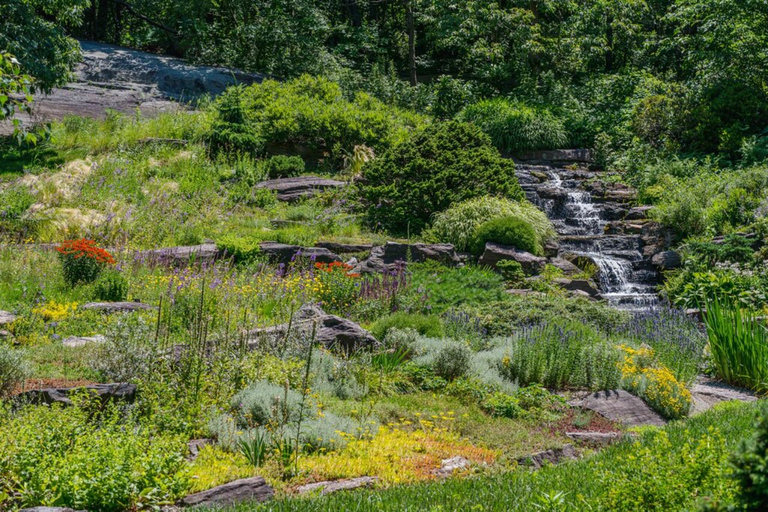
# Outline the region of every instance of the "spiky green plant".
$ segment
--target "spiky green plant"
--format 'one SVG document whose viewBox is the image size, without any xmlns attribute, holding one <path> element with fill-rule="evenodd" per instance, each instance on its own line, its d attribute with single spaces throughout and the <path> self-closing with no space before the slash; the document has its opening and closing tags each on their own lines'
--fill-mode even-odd
<svg viewBox="0 0 768 512">
<path fill-rule="evenodd" d="M 730 384 L 741 386 L 760 391 L 768 391 L 768 331 L 755 313 L 741 308 L 739 304 L 733 301 L 723 302 L 716 298 L 706 303 L 705 321 L 712 360 L 715 366 L 718 376 Z"/>
</svg>

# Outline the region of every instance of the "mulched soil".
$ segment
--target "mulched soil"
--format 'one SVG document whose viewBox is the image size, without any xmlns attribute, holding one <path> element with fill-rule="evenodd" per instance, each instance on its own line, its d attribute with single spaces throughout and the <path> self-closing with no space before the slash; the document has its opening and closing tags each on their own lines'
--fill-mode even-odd
<svg viewBox="0 0 768 512">
<path fill-rule="evenodd" d="M 54 379 L 28 379 L 21 385 L 16 387 L 16 389 L 10 395 L 16 395 L 26 391 L 43 389 L 48 388 L 65 388 L 85 386 L 91 385 L 96 383 L 92 381 L 84 380 Z"/>
</svg>

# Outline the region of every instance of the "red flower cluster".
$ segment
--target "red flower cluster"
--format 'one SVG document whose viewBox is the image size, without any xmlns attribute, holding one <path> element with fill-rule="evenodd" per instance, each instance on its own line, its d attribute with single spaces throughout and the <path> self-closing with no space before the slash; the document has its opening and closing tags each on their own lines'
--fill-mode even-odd
<svg viewBox="0 0 768 512">
<path fill-rule="evenodd" d="M 115 264 L 115 260 L 109 252 L 97 246 L 95 241 L 87 239 L 80 239 L 78 240 L 68 240 L 63 242 L 55 249 L 62 255 L 75 257 L 73 259 L 87 258 L 99 264 L 107 264 L 111 265 Z"/>
<path fill-rule="evenodd" d="M 360 277 L 360 273 L 350 273 L 348 272 L 354 268 L 352 266 L 342 262 L 322 263 L 318 262 L 314 265 L 316 269 L 327 272 L 333 272 L 337 269 L 344 272 L 350 277 Z"/>
</svg>

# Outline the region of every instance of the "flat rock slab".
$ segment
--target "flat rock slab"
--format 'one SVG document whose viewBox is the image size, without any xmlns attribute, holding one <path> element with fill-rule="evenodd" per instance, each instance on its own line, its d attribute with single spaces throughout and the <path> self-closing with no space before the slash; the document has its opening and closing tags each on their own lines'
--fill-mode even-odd
<svg viewBox="0 0 768 512">
<path fill-rule="evenodd" d="M 547 262 L 546 258 L 539 257 L 511 246 L 487 242 L 483 253 L 478 260 L 478 264 L 482 266 L 488 266 L 495 269 L 500 261 L 510 260 L 515 261 L 519 263 L 524 271 L 530 274 L 535 273 L 543 269 Z"/>
<path fill-rule="evenodd" d="M 70 336 L 66 338 L 62 341 L 62 345 L 69 347 L 79 347 L 91 344 L 96 344 L 105 342 L 105 337 L 102 335 L 95 335 L 93 336 L 84 337 L 82 336 Z"/>
<path fill-rule="evenodd" d="M 274 491 L 272 487 L 268 485 L 263 477 L 253 477 L 238 480 L 197 493 L 189 495 L 182 499 L 179 504 L 183 506 L 192 506 L 214 504 L 231 504 L 248 501 L 250 502 L 257 501 L 259 502 L 271 499 L 274 495 Z"/>
<path fill-rule="evenodd" d="M 100 311 L 107 313 L 115 313 L 153 310 L 158 309 L 154 306 L 139 302 L 90 302 L 78 307 L 80 308 L 78 309 Z"/>
<path fill-rule="evenodd" d="M 276 192 L 278 201 L 292 202 L 310 197 L 329 189 L 337 189 L 347 186 L 346 182 L 313 176 L 300 176 L 302 177 L 284 178 L 264 181 L 256 185 L 255 188 L 261 188 Z"/>
<path fill-rule="evenodd" d="M 60 388 L 49 388 L 27 391 L 16 396 L 19 401 L 24 402 L 38 404 L 46 404 L 50 405 L 57 403 L 68 405 L 72 405 L 71 396 L 77 393 L 85 392 L 98 398 L 104 403 L 114 400 L 118 400 L 130 403 L 134 402 L 136 397 L 137 389 L 136 385 L 125 383 L 112 383 L 110 384 L 98 384 L 87 386 L 80 386 Z"/>
<path fill-rule="evenodd" d="M 704 377 L 700 377 L 691 389 L 692 400 L 693 406 L 692 405 L 691 415 L 699 414 L 708 410 L 718 403 L 728 401 L 754 402 L 758 398 L 748 390 L 733 387 L 725 383 Z"/>
<path fill-rule="evenodd" d="M 5 325 L 9 324 L 13 322 L 17 319 L 17 316 L 7 311 L 0 310 L 0 325 Z"/>
<path fill-rule="evenodd" d="M 181 267 L 193 264 L 209 264 L 226 256 L 225 252 L 213 243 L 207 243 L 191 246 L 181 246 L 155 249 L 137 252 L 134 259 L 149 265 L 163 265 Z"/>
<path fill-rule="evenodd" d="M 325 241 L 317 242 L 316 247 L 327 249 L 335 253 L 358 253 L 370 251 L 374 246 L 371 244 L 358 244 L 335 242 Z"/>
<path fill-rule="evenodd" d="M 319 491 L 320 495 L 324 495 L 345 490 L 351 490 L 366 487 L 371 487 L 374 483 L 378 481 L 378 477 L 363 476 L 362 477 L 338 480 L 317 482 L 300 486 L 295 490 L 300 494 L 304 494 Z"/>
<path fill-rule="evenodd" d="M 354 273 L 380 273 L 397 271 L 398 267 L 402 269 L 409 262 L 422 262 L 428 260 L 438 261 L 448 266 L 457 266 L 461 264 L 461 260 L 452 244 L 405 244 L 397 242 L 388 241 L 385 245 L 373 247 L 368 258 L 354 267 Z"/>
<path fill-rule="evenodd" d="M 570 404 L 594 411 L 612 421 L 628 426 L 641 426 L 645 425 L 664 426 L 667 422 L 639 398 L 624 390 L 610 390 L 590 394 L 581 400 Z"/>
<path fill-rule="evenodd" d="M 260 252 L 267 257 L 270 263 L 278 263 L 287 264 L 294 260 L 299 255 L 310 260 L 321 263 L 330 263 L 342 261 L 340 257 L 326 248 L 318 247 L 310 247 L 306 248 L 295 245 L 284 244 L 275 242 L 262 242 L 260 245 Z"/>
</svg>

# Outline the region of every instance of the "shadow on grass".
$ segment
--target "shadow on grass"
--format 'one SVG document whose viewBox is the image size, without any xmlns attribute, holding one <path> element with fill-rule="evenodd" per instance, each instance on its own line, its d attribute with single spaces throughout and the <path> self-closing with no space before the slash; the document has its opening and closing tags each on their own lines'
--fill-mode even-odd
<svg viewBox="0 0 768 512">
<path fill-rule="evenodd" d="M 16 138 L 11 136 L 0 137 L 0 178 L 5 175 L 21 173 L 26 169 L 35 166 L 55 166 L 64 163 L 64 158 L 48 143 L 44 141 L 34 145 L 30 145 L 25 143 L 19 144 Z"/>
</svg>

